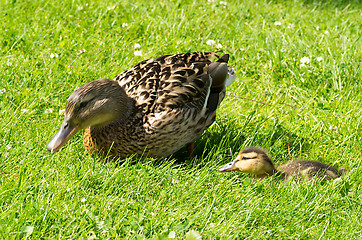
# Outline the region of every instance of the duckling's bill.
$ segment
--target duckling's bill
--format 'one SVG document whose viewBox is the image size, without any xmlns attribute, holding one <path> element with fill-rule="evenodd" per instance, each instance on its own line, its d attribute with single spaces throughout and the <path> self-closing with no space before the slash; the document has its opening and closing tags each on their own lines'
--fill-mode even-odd
<svg viewBox="0 0 362 240">
<path fill-rule="evenodd" d="M 238 170 L 238 169 L 236 165 L 237 160 L 235 160 L 225 165 L 219 169 L 219 172 L 225 172 L 234 171 Z"/>
<path fill-rule="evenodd" d="M 75 133 L 79 131 L 81 128 L 80 126 L 71 124 L 69 122 L 67 119 L 65 119 L 62 124 L 61 128 L 60 129 L 48 144 L 47 149 L 53 153 L 59 150 L 71 137 L 75 135 Z"/>
</svg>

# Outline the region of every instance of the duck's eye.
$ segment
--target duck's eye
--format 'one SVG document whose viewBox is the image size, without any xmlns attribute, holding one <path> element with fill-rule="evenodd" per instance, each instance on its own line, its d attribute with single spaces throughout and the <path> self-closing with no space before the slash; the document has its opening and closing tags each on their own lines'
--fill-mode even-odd
<svg viewBox="0 0 362 240">
<path fill-rule="evenodd" d="M 243 156 L 242 159 L 243 160 L 253 159 L 251 158 L 253 157 L 247 157 Z"/>
<path fill-rule="evenodd" d="M 89 103 L 87 102 L 82 102 L 81 104 L 80 102 L 79 108 L 83 108 Z"/>
</svg>

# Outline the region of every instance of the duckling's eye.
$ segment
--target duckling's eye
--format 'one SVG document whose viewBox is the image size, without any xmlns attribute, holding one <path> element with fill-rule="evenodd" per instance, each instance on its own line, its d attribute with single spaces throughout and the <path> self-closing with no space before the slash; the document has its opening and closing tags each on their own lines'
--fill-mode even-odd
<svg viewBox="0 0 362 240">
<path fill-rule="evenodd" d="M 243 156 L 242 159 L 243 160 L 253 159 L 251 157 L 247 157 Z"/>
</svg>

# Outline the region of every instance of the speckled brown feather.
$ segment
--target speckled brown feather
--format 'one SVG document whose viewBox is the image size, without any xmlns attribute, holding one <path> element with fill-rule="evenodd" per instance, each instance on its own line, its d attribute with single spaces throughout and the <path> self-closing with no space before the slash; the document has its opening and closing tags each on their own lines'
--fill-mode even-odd
<svg viewBox="0 0 362 240">
<path fill-rule="evenodd" d="M 219 59 L 219 62 L 228 62 L 228 55 L 224 55 L 221 59 L 216 53 L 208 52 L 206 53 L 186 53 L 164 56 L 140 62 L 130 69 L 119 74 L 115 78 L 124 89 L 127 95 L 134 100 L 135 105 L 130 117 L 124 122 L 115 122 L 99 128 L 90 127 L 85 130 L 84 139 L 84 147 L 92 152 L 96 147 L 106 154 L 117 157 L 124 158 L 134 154 L 140 155 L 144 154 L 150 157 L 166 157 L 177 151 L 186 144 L 191 143 L 198 139 L 207 128 L 214 122 L 216 115 L 216 108 L 225 97 L 225 87 L 216 90 L 217 98 L 216 107 L 211 108 L 205 103 L 212 87 L 208 67 L 214 59 Z"/>
</svg>

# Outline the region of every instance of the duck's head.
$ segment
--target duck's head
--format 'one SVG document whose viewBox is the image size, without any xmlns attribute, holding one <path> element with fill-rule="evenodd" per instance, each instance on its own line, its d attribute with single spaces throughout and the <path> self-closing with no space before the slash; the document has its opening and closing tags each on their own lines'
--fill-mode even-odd
<svg viewBox="0 0 362 240">
<path fill-rule="evenodd" d="M 89 126 L 100 127 L 116 120 L 122 120 L 129 116 L 131 108 L 131 101 L 121 86 L 115 81 L 108 79 L 99 79 L 85 84 L 75 90 L 70 96 L 67 101 L 66 106 L 64 120 L 59 131 L 57 133 L 49 143 L 47 149 L 53 153 L 60 149 L 76 132 Z"/>
<path fill-rule="evenodd" d="M 245 173 L 249 173 L 257 177 L 261 177 L 270 176 L 275 172 L 275 168 L 270 158 L 264 150 L 258 147 L 248 147 L 243 149 L 233 161 L 225 165 L 218 170 L 221 172 L 236 171 L 240 171 Z"/>
</svg>

